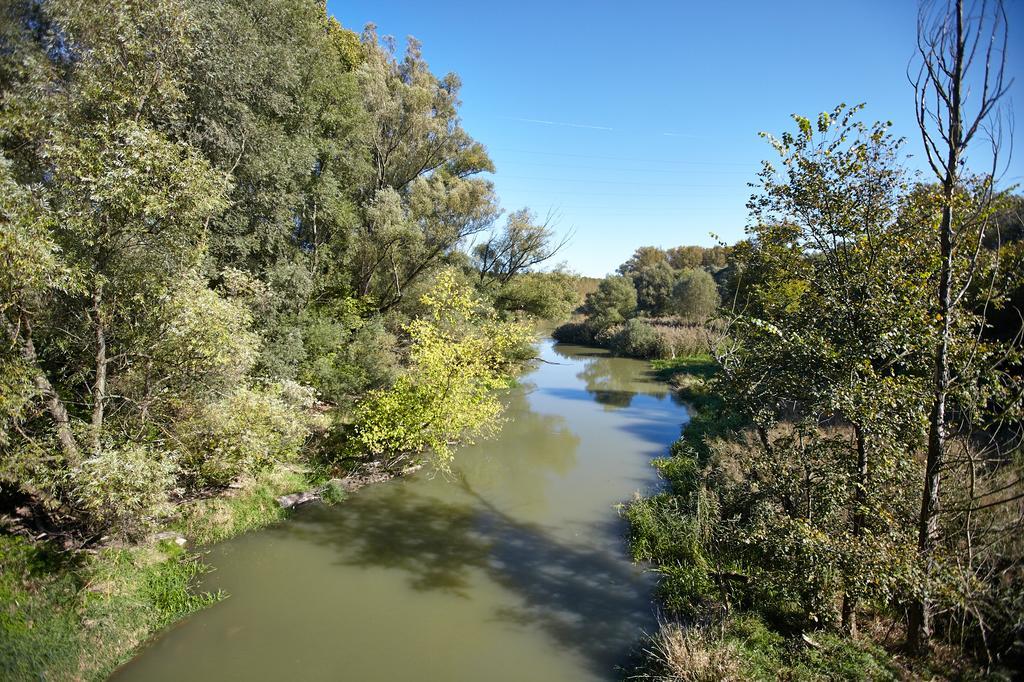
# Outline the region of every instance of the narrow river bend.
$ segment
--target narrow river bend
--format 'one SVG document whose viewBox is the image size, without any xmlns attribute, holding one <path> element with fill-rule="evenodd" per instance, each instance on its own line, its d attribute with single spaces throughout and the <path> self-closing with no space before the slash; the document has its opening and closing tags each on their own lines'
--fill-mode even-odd
<svg viewBox="0 0 1024 682">
<path fill-rule="evenodd" d="M 650 373 L 646 362 L 610 357 L 601 350 L 544 342 L 539 346 L 545 362 L 537 365 L 508 396 L 507 422 L 497 438 L 458 450 L 455 477 L 424 474 L 363 489 L 339 505 L 302 507 L 285 523 L 214 546 L 205 560 L 216 569 L 203 580 L 202 589 L 226 591 L 231 597 L 162 634 L 112 678 L 121 681 L 318 680 L 450 682 L 612 680 L 642 630 L 653 630 L 652 580 L 630 562 L 615 505 L 658 484 L 649 459 L 664 453 L 686 419 L 686 410 Z"/>
</svg>

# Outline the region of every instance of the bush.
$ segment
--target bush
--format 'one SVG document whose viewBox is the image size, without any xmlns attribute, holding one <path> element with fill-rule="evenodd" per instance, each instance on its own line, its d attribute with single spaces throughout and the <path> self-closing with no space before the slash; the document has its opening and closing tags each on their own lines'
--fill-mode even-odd
<svg viewBox="0 0 1024 682">
<path fill-rule="evenodd" d="M 304 343 L 306 356 L 300 366 L 299 379 L 315 388 L 326 401 L 336 404 L 345 404 L 367 391 L 388 385 L 393 381 L 397 364 L 394 336 L 386 331 L 380 317 L 365 321 L 353 315 L 337 318 L 326 316 L 313 320 L 304 330 Z"/>
<path fill-rule="evenodd" d="M 638 319 L 631 319 L 617 331 L 610 340 L 610 348 L 615 354 L 644 359 L 652 359 L 668 357 L 671 353 L 671 349 L 667 347 L 666 340 L 653 326 Z"/>
<path fill-rule="evenodd" d="M 409 369 L 392 387 L 371 392 L 359 406 L 355 414 L 353 444 L 385 462 L 385 466 L 394 466 L 429 450 L 438 466 L 444 469 L 452 457 L 451 442 L 490 434 L 496 428 L 502 407 L 493 389 L 507 386 L 517 358 L 532 338 L 525 326 L 502 321 L 449 272 L 438 277 L 434 290 L 421 298 L 430 313 L 410 323 L 407 328 L 410 338 Z"/>
<path fill-rule="evenodd" d="M 734 645 L 725 641 L 715 632 L 706 628 L 686 627 L 678 623 L 661 623 L 658 633 L 649 637 L 643 652 L 644 658 L 641 672 L 628 679 L 655 680 L 661 682 L 727 682 L 749 679 L 742 672 L 741 663 Z"/>
<path fill-rule="evenodd" d="M 224 486 L 245 473 L 255 473 L 275 463 L 294 459 L 313 430 L 324 427 L 324 418 L 313 416 L 312 410 L 315 400 L 312 390 L 294 382 L 284 382 L 264 388 L 240 388 L 226 398 L 208 406 L 195 417 L 182 425 L 180 436 L 184 449 L 180 461 L 186 479 L 193 487 Z"/>
<path fill-rule="evenodd" d="M 676 282 L 676 274 L 666 261 L 660 261 L 653 265 L 641 268 L 630 273 L 637 295 L 637 309 L 653 316 L 663 315 L 667 313 L 672 303 L 673 295 L 673 288 Z"/>
<path fill-rule="evenodd" d="M 175 464 L 169 458 L 160 456 L 144 446 L 131 445 L 121 449 L 105 449 L 98 455 L 87 459 L 68 473 L 74 489 L 73 502 L 84 513 L 88 523 L 95 532 L 111 532 L 130 538 L 138 538 L 152 529 L 157 518 L 166 506 L 169 491 L 174 487 Z"/>
<path fill-rule="evenodd" d="M 582 298 L 577 289 L 577 276 L 563 272 L 556 271 L 543 273 L 537 272 L 523 273 L 505 284 L 495 296 L 494 305 L 497 310 L 510 313 L 522 313 L 541 320 L 563 320 L 576 308 L 580 305 Z"/>
<path fill-rule="evenodd" d="M 623 322 L 635 312 L 637 305 L 637 293 L 631 278 L 624 276 L 610 276 L 601 281 L 596 291 L 587 296 L 585 308 L 590 318 L 590 324 L 596 329 L 600 330 Z"/>
<path fill-rule="evenodd" d="M 552 333 L 552 338 L 556 341 L 562 343 L 582 345 L 589 345 L 594 343 L 594 333 L 592 327 L 585 322 L 577 321 L 565 323 L 556 328 Z"/>
</svg>

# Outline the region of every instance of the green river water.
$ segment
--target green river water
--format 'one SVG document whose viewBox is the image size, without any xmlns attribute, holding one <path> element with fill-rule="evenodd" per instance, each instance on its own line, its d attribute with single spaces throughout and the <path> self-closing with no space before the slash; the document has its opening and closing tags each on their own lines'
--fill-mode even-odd
<svg viewBox="0 0 1024 682">
<path fill-rule="evenodd" d="M 507 397 L 506 423 L 497 438 L 459 449 L 455 474 L 447 477 L 423 471 L 409 478 L 362 489 L 338 505 L 303 507 L 284 523 L 213 546 L 204 560 L 216 569 L 204 578 L 201 589 L 225 591 L 230 597 L 161 634 L 112 677 L 117 681 L 318 680 L 460 682 L 614 680 L 641 633 L 653 630 L 652 578 L 630 562 L 616 504 L 658 484 L 650 459 L 665 453 L 687 418 L 685 408 L 650 373 L 646 362 L 610 357 L 603 351 L 546 342 L 539 345 L 543 359 Z"/>
</svg>

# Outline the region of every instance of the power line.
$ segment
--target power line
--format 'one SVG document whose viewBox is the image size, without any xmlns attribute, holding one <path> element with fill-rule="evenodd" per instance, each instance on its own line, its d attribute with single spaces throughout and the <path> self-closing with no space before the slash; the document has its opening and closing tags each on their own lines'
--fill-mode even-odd
<svg viewBox="0 0 1024 682">
<path fill-rule="evenodd" d="M 681 169 L 625 168 L 617 167 L 603 167 L 599 170 L 619 172 L 642 173 L 682 173 L 728 175 L 753 175 L 753 171 L 741 170 L 716 170 L 703 168 Z M 591 170 L 595 168 L 575 164 L 557 164 L 521 161 L 517 161 L 514 165 L 533 166 L 548 168 L 561 168 L 575 170 Z M 496 174 L 501 176 L 501 171 Z"/>
<path fill-rule="evenodd" d="M 536 150 L 517 149 L 502 147 L 493 147 L 492 149 L 509 152 L 550 156 L 559 156 L 579 158 L 586 158 L 644 163 L 678 164 L 687 165 L 721 165 L 751 167 L 756 168 L 760 162 L 751 163 L 747 162 L 670 160 L 646 159 L 641 158 L 578 154 L 565 152 L 556 152 Z"/>
<path fill-rule="evenodd" d="M 636 185 L 660 187 L 669 187 L 683 189 L 689 187 L 705 189 L 708 188 L 728 188 L 736 186 L 732 184 L 702 185 L 683 185 L 679 183 L 656 183 L 644 181 L 606 180 L 601 180 L 585 178 L 559 178 L 528 176 L 510 175 L 497 175 L 496 179 L 506 178 L 510 179 L 527 180 L 543 182 L 566 182 L 623 185 Z"/>
</svg>

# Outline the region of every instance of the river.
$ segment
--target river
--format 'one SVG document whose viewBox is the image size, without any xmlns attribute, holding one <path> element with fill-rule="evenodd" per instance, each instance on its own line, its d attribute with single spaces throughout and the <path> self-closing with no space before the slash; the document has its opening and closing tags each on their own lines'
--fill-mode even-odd
<svg viewBox="0 0 1024 682">
<path fill-rule="evenodd" d="M 645 362 L 608 356 L 604 351 L 544 341 L 540 346 L 542 360 L 507 396 L 506 422 L 498 437 L 459 449 L 453 475 L 425 473 L 360 490 L 336 506 L 313 505 L 300 509 L 285 522 L 211 547 L 204 561 L 215 567 L 199 587 L 226 592 L 230 597 L 163 632 L 112 677 L 118 681 L 347 680 L 362 682 L 564 681 L 613 680 L 641 633 L 655 628 L 651 577 L 629 560 L 617 504 L 658 484 L 650 459 L 665 453 L 687 418 L 685 409 L 663 384 L 653 379 Z"/>
</svg>

